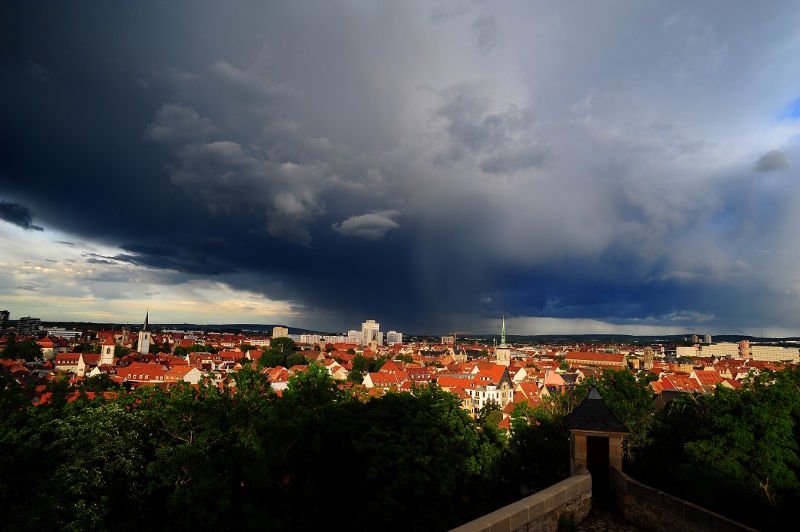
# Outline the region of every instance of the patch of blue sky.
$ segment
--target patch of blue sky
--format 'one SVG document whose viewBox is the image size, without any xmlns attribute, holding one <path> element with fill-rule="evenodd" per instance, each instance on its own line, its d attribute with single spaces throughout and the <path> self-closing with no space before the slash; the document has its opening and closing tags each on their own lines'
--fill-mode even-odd
<svg viewBox="0 0 800 532">
<path fill-rule="evenodd" d="M 795 120 L 800 119 L 800 98 L 797 98 L 789 104 L 780 115 L 780 119 L 785 120 Z"/>
</svg>

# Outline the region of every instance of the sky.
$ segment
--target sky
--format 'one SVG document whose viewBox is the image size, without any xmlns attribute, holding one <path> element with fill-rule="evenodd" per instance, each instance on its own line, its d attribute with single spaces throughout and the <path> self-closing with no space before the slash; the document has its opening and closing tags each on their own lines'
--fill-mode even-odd
<svg viewBox="0 0 800 532">
<path fill-rule="evenodd" d="M 765 3 L 602 1 L 592 2 L 368 1 L 272 2 L 138 1 L 37 2 L 11 0 L 0 8 L 0 308 L 49 320 L 141 321 L 148 307 L 153 323 L 279 323 L 325 331 L 346 331 L 371 317 L 388 329 L 419 333 L 494 332 L 505 314 L 510 334 L 622 333 L 800 334 L 800 5 L 790 0 Z"/>
</svg>

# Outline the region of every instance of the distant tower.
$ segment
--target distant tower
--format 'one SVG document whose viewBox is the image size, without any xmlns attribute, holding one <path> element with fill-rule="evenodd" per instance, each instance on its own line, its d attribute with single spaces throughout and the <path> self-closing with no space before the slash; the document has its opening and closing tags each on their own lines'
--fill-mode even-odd
<svg viewBox="0 0 800 532">
<path fill-rule="evenodd" d="M 746 339 L 739 342 L 739 357 L 742 359 L 751 359 L 750 345 L 750 341 Z"/>
<path fill-rule="evenodd" d="M 649 346 L 644 349 L 644 361 L 643 370 L 649 370 L 653 369 L 654 365 L 654 353 L 652 348 Z"/>
<path fill-rule="evenodd" d="M 146 316 L 142 329 L 139 333 L 138 338 L 138 352 L 141 354 L 145 354 L 149 353 L 149 348 L 152 337 L 150 331 L 148 331 L 149 311 L 148 309 Z"/>
<path fill-rule="evenodd" d="M 113 335 L 109 335 L 103 343 L 102 346 L 101 355 L 99 365 L 114 365 L 114 353 L 116 345 Z"/>
<path fill-rule="evenodd" d="M 500 365 L 509 366 L 510 364 L 510 348 L 507 346 L 506 339 L 505 321 L 503 316 L 502 320 L 501 341 L 500 345 L 496 348 L 495 352 L 496 358 L 496 364 Z"/>
</svg>

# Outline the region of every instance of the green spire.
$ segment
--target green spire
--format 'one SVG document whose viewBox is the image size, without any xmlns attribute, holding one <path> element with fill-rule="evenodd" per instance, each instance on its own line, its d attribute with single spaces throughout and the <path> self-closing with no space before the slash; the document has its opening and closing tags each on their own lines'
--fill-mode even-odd
<svg viewBox="0 0 800 532">
<path fill-rule="evenodd" d="M 502 321 L 501 342 L 500 347 L 506 347 L 506 336 L 505 323 L 504 316 L 503 314 Z"/>
</svg>

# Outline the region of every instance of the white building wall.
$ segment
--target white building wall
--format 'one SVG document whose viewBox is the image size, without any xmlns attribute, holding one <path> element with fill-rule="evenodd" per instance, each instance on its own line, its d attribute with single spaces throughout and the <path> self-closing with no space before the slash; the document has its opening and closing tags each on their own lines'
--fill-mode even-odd
<svg viewBox="0 0 800 532">
<path fill-rule="evenodd" d="M 728 356 L 738 358 L 739 356 L 739 347 L 738 343 L 728 342 L 720 342 L 702 346 L 700 349 L 700 356 L 710 357 L 711 356 L 716 356 L 721 357 Z"/>
<path fill-rule="evenodd" d="M 362 335 L 361 331 L 355 330 L 349 330 L 347 336 L 347 343 L 354 344 L 361 344 Z"/>
<path fill-rule="evenodd" d="M 387 341 L 387 345 L 403 344 L 403 334 L 399 332 L 395 331 L 389 331 L 386 336 Z"/>
<path fill-rule="evenodd" d="M 753 360 L 762 361 L 778 362 L 781 361 L 788 361 L 796 363 L 800 357 L 800 351 L 796 348 L 787 348 L 779 346 L 763 345 L 756 345 L 750 344 L 750 355 Z"/>
<path fill-rule="evenodd" d="M 678 346 L 676 349 L 676 355 L 678 358 L 683 357 L 698 357 L 698 351 L 697 347 L 689 346 Z"/>
</svg>

